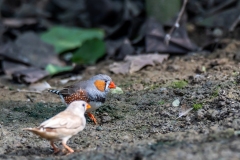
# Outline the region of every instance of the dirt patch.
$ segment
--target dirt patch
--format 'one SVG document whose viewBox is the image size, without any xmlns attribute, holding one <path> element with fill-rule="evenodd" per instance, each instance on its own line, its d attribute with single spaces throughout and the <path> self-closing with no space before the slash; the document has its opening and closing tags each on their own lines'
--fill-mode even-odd
<svg viewBox="0 0 240 160">
<path fill-rule="evenodd" d="M 98 110 L 94 113 L 101 125 L 94 125 L 89 119 L 85 129 L 76 136 L 69 139 L 69 144 L 76 152 L 68 156 L 60 155 L 53 155 L 48 142 L 39 138 L 33 134 L 23 131 L 22 128 L 36 126 L 46 119 L 56 114 L 65 108 L 57 96 L 47 92 L 41 94 L 33 93 L 18 92 L 16 88 L 24 88 L 26 87 L 10 83 L 5 77 L 1 77 L 2 87 L 0 93 L 0 119 L 1 123 L 0 134 L 0 158 L 5 159 L 159 159 L 160 156 L 163 159 L 240 159 L 240 145 L 239 132 L 240 128 L 239 75 L 239 63 L 233 60 L 233 56 L 221 57 L 209 57 L 208 55 L 194 54 L 183 57 L 173 57 L 166 61 L 162 64 L 154 67 L 145 67 L 142 71 L 129 75 L 113 75 L 108 71 L 108 67 L 111 62 L 103 62 L 95 67 L 90 67 L 84 72 L 83 77 L 85 79 L 97 73 L 102 73 L 109 74 L 117 85 L 123 89 L 124 94 L 110 94 L 105 104 Z M 190 111 L 187 115 L 177 119 L 180 109 L 184 105 L 189 108 L 195 106 L 195 110 Z M 59 78 L 54 78 L 49 81 L 52 86 L 56 87 L 60 87 Z M 180 100 L 180 105 L 176 107 L 171 104 L 176 99 Z M 233 50 L 232 53 L 238 53 Z"/>
</svg>

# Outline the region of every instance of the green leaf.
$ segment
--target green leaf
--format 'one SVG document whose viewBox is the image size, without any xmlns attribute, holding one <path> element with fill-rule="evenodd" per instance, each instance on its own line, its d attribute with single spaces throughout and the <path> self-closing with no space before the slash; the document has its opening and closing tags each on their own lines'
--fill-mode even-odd
<svg viewBox="0 0 240 160">
<path fill-rule="evenodd" d="M 102 39 L 104 38 L 104 34 L 103 30 L 99 29 L 90 29 L 74 28 L 59 26 L 54 26 L 47 31 L 41 34 L 41 39 L 45 42 L 53 45 L 57 53 L 61 53 L 66 51 L 80 47 L 86 40 L 95 39 L 93 38 Z"/>
<path fill-rule="evenodd" d="M 105 54 L 105 45 L 103 41 L 104 40 L 96 39 L 91 39 L 93 40 L 89 40 L 85 42 L 84 42 L 80 48 L 74 52 L 72 59 L 73 62 L 80 64 L 92 64 L 94 63 Z"/>
<path fill-rule="evenodd" d="M 73 66 L 65 66 L 61 67 L 63 66 L 58 66 L 50 64 L 48 64 L 45 69 L 50 75 L 54 75 L 55 74 L 66 71 L 71 71 L 73 68 Z"/>
<path fill-rule="evenodd" d="M 110 92 L 113 94 L 123 94 L 124 93 L 122 89 L 119 87 L 114 88 L 116 89 L 110 89 Z"/>
</svg>

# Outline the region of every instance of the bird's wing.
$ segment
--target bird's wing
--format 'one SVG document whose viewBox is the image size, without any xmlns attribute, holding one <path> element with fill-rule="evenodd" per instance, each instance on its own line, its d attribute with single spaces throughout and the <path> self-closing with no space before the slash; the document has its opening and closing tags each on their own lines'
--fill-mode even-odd
<svg viewBox="0 0 240 160">
<path fill-rule="evenodd" d="M 44 121 L 39 127 L 50 128 L 63 128 L 72 129 L 77 128 L 84 124 L 84 122 L 83 124 L 84 119 L 76 115 L 72 114 L 69 112 L 64 111 L 53 117 L 48 120 Z"/>
<path fill-rule="evenodd" d="M 63 95 L 65 98 L 65 96 L 69 96 L 77 92 L 78 90 L 83 89 L 83 90 L 86 89 L 87 85 L 87 82 L 86 81 L 82 81 L 78 83 L 76 83 L 76 84 L 64 87 L 62 90 L 60 90 L 59 94 Z"/>
</svg>

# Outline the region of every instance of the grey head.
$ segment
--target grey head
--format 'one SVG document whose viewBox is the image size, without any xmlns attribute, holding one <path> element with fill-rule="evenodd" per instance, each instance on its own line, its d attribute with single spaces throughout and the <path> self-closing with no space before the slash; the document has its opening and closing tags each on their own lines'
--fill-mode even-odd
<svg viewBox="0 0 240 160">
<path fill-rule="evenodd" d="M 111 78 L 107 75 L 101 74 L 99 74 L 92 77 L 88 80 L 88 84 L 86 88 L 86 90 L 91 101 L 99 101 L 104 102 L 107 95 L 111 88 L 115 88 L 116 87 L 114 83 L 113 83 Z M 103 90 L 99 90 L 99 89 L 96 84 L 96 82 L 103 82 L 103 87 L 102 85 Z"/>
</svg>

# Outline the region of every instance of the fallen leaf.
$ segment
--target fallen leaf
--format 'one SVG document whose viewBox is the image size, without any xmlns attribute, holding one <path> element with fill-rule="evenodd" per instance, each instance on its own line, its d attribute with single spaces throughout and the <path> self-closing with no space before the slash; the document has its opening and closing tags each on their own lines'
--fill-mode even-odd
<svg viewBox="0 0 240 160">
<path fill-rule="evenodd" d="M 3 24 L 8 27 L 12 28 L 16 28 L 21 27 L 24 25 L 32 25 L 37 23 L 37 20 L 33 18 L 24 18 L 20 19 L 14 18 L 4 18 L 3 20 Z"/>
<path fill-rule="evenodd" d="M 45 80 L 44 82 L 36 83 L 30 85 L 29 88 L 30 91 L 36 91 L 41 92 L 47 89 L 51 88 L 51 87 Z"/>
<path fill-rule="evenodd" d="M 110 89 L 110 92 L 113 94 L 123 94 L 123 90 L 119 87 L 114 88 L 116 89 Z"/>
<path fill-rule="evenodd" d="M 187 34 L 186 28 L 182 25 L 176 30 L 174 32 L 171 37 L 169 45 L 166 45 L 164 41 L 165 36 L 166 34 L 164 30 L 162 25 L 158 23 L 155 19 L 151 18 L 147 20 L 146 25 L 146 36 L 145 40 L 146 46 L 146 52 L 153 52 L 166 53 L 181 54 L 185 54 L 189 51 L 193 51 L 197 49 L 197 47 L 192 43 Z"/>
<path fill-rule="evenodd" d="M 148 65 L 150 65 L 154 66 L 155 64 L 162 63 L 164 59 L 167 59 L 169 55 L 167 54 L 147 54 L 145 55 L 131 56 L 127 56 L 125 57 L 125 61 L 129 61 L 131 62 L 130 66 L 129 73 L 132 73 L 138 71 L 144 67 Z"/>
<path fill-rule="evenodd" d="M 221 27 L 226 29 L 230 29 L 231 27 L 231 26 L 238 17 L 239 15 L 239 7 L 237 7 L 233 8 L 227 9 L 213 15 L 209 16 L 205 18 L 199 18 L 196 22 L 196 23 L 198 26 L 211 27 L 215 28 L 216 27 Z"/>
<path fill-rule="evenodd" d="M 179 112 L 179 116 L 175 119 L 181 118 L 181 117 L 186 115 L 194 108 L 187 108 L 186 105 L 182 105 L 180 111 Z"/>
<path fill-rule="evenodd" d="M 45 69 L 50 75 L 53 75 L 61 72 L 70 71 L 75 67 L 71 66 L 58 66 L 50 64 L 48 64 Z"/>
<path fill-rule="evenodd" d="M 70 28 L 59 26 L 54 26 L 49 30 L 41 34 L 41 39 L 45 42 L 50 44 L 54 46 L 56 52 L 59 53 L 70 50 L 75 49 L 81 46 L 86 40 L 90 40 L 95 38 L 98 39 L 102 39 L 104 38 L 104 34 L 103 30 L 97 29 L 90 29 L 74 28 Z"/>
<path fill-rule="evenodd" d="M 148 17 L 156 17 L 157 20 L 164 24 L 164 23 L 168 21 L 176 15 L 179 11 L 181 7 L 181 1 L 177 0 L 160 1 L 152 0 L 153 1 L 149 0 L 150 1 L 146 1 L 146 10 Z"/>
<path fill-rule="evenodd" d="M 21 83 L 34 83 L 43 78 L 49 75 L 50 74 L 46 71 L 38 68 L 30 67 L 28 68 L 23 70 L 15 71 L 12 75 L 14 81 Z"/>
<path fill-rule="evenodd" d="M 28 68 L 28 66 L 18 63 L 8 61 L 4 60 L 3 62 L 2 60 L 2 68 L 5 74 L 8 75 L 13 75 L 11 74 L 17 71 L 23 70 Z"/>
<path fill-rule="evenodd" d="M 82 78 L 82 76 L 73 76 L 73 77 L 62 79 L 60 81 L 61 84 L 65 84 L 70 81 L 81 80 Z"/>
<path fill-rule="evenodd" d="M 159 64 L 163 62 L 163 60 L 167 59 L 170 56 L 167 54 L 144 54 L 142 55 L 126 56 L 124 60 L 126 62 L 115 62 L 111 65 L 109 67 L 110 71 L 111 71 L 116 74 L 120 74 L 118 73 L 124 74 L 129 73 L 133 73 L 137 71 L 138 71 L 144 67 L 149 65 L 154 66 L 155 64 Z"/>
<path fill-rule="evenodd" d="M 129 71 L 130 66 L 130 62 L 114 62 L 113 64 L 109 65 L 109 70 L 114 73 L 117 74 L 127 74 Z"/>
<path fill-rule="evenodd" d="M 1 56 L 5 59 L 21 63 L 34 66 L 34 67 L 45 68 L 46 65 L 51 63 L 52 64 L 61 66 L 63 64 L 59 59 L 54 51 L 54 48 L 50 45 L 42 41 L 41 40 L 36 33 L 32 32 L 26 32 L 18 37 L 13 44 L 10 42 L 5 45 L 1 46 L 0 47 L 0 56 Z"/>
<path fill-rule="evenodd" d="M 134 48 L 131 44 L 131 42 L 127 39 L 125 39 L 122 43 L 121 45 L 117 50 L 114 57 L 115 60 L 123 60 L 125 56 L 126 57 L 128 55 L 133 55 L 135 53 L 135 49 Z"/>
<path fill-rule="evenodd" d="M 74 52 L 72 57 L 72 61 L 79 64 L 92 64 L 96 63 L 97 60 L 102 57 L 105 53 L 105 45 L 103 40 L 97 39 L 92 39 L 84 42 L 81 47 Z"/>
</svg>

